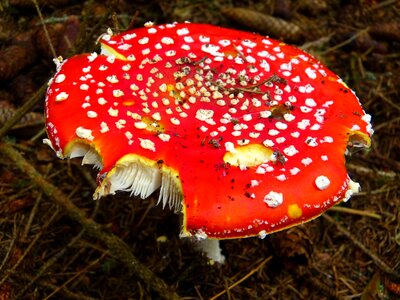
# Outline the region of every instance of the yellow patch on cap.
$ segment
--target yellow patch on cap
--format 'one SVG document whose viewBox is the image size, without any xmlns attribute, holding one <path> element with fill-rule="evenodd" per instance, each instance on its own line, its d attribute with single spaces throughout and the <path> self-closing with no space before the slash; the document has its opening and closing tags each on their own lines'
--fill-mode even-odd
<svg viewBox="0 0 400 300">
<path fill-rule="evenodd" d="M 252 167 L 257 166 L 263 163 L 270 161 L 273 153 L 271 149 L 260 144 L 249 144 L 237 147 L 232 151 L 226 152 L 223 158 L 224 162 L 228 163 L 232 166 L 237 166 Z"/>
<path fill-rule="evenodd" d="M 290 204 L 288 208 L 288 216 L 291 218 L 298 218 L 302 216 L 302 209 L 296 204 Z"/>
</svg>

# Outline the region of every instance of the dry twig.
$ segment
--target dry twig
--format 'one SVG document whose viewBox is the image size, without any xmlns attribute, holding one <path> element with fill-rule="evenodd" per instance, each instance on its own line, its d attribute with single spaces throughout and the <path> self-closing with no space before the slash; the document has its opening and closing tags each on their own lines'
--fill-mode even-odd
<svg viewBox="0 0 400 300">
<path fill-rule="evenodd" d="M 272 259 L 272 256 L 269 256 L 260 263 L 257 267 L 253 269 L 240 279 L 231 285 L 229 286 L 224 290 L 210 298 L 210 300 L 214 300 L 218 298 L 224 294 L 244 281 L 252 275 L 258 271 L 268 262 Z"/>
</svg>

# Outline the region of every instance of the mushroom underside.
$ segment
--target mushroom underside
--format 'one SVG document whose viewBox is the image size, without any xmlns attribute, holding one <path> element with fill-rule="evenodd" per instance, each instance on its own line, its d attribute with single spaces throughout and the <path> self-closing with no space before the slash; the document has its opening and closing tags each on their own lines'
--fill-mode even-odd
<svg viewBox="0 0 400 300">
<path fill-rule="evenodd" d="M 176 172 L 166 166 L 134 154 L 127 154 L 119 160 L 111 170 L 107 174 L 102 175 L 103 179 L 96 190 L 93 195 L 94 200 L 98 200 L 102 197 L 121 191 L 130 193 L 130 196 L 136 196 L 144 199 L 152 195 L 155 191 L 159 190 L 159 195 L 157 205 L 162 204 L 163 208 L 167 207 L 177 213 L 182 211 L 183 199 L 181 186 L 175 175 Z M 68 156 L 72 158 L 82 157 L 82 165 L 88 164 L 101 171 L 103 167 L 101 156 L 96 149 L 88 144 L 80 142 L 75 142 L 72 146 Z"/>
</svg>

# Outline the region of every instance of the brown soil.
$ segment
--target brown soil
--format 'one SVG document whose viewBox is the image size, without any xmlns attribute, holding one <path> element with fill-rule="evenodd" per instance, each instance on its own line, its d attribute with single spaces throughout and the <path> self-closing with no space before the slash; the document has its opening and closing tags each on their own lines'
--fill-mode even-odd
<svg viewBox="0 0 400 300">
<path fill-rule="evenodd" d="M 398 1 L 351 0 L 249 1 L 224 0 L 98 1 L 38 0 L 37 8 L 31 0 L 0 1 L 0 135 L 4 136 L 0 142 L 0 299 L 184 299 L 400 299 L 400 133 L 400 6 Z M 96 50 L 96 38 L 110 27 L 116 32 L 140 26 L 150 20 L 159 23 L 189 20 L 262 33 L 303 47 L 339 74 L 358 95 L 366 111 L 372 115 L 375 132 L 370 150 L 353 152 L 347 159 L 349 174 L 362 185 L 362 192 L 314 221 L 270 236 L 263 240 L 256 238 L 221 241 L 227 260 L 224 265 L 211 265 L 186 241 L 179 238 L 180 219 L 178 215 L 155 206 L 154 198 L 142 200 L 120 194 L 94 202 L 91 197 L 95 184 L 95 171 L 81 167 L 78 161 L 59 160 L 42 141 L 45 136 L 42 116 L 45 85 L 56 69 L 51 58 Z M 265 15 L 286 20 L 284 27 L 275 19 L 265 19 Z"/>
</svg>

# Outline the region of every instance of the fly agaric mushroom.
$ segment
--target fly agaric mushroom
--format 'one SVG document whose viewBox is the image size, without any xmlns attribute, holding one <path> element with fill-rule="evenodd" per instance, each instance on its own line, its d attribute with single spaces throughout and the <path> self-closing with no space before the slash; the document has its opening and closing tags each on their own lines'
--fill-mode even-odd
<svg viewBox="0 0 400 300">
<path fill-rule="evenodd" d="M 183 214 L 182 236 L 193 236 L 199 239 L 219 239 L 261 236 L 313 219 L 335 204 L 347 200 L 360 186 L 351 180 L 346 172 L 344 155 L 349 144 L 369 147 L 372 131 L 369 115 L 365 114 L 355 94 L 333 73 L 307 53 L 281 42 L 260 35 L 207 25 L 185 23 L 154 26 L 153 24 L 117 35 L 105 34 L 100 38 L 101 53 L 84 54 L 59 62 L 56 74 L 50 82 L 46 100 L 47 142 L 61 158 L 83 157 L 83 163 L 93 164 L 100 169 L 94 200 L 121 190 L 145 198 L 159 189 L 159 203 Z M 215 240 L 210 244 L 215 254 Z M 223 260 L 217 252 L 215 260 Z"/>
</svg>

